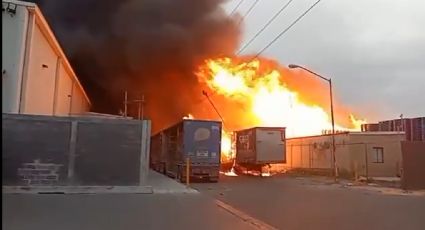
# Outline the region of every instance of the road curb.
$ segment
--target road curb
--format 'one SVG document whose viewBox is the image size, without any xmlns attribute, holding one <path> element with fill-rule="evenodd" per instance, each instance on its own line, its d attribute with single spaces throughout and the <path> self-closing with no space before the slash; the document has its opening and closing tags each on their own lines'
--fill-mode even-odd
<svg viewBox="0 0 425 230">
<path fill-rule="evenodd" d="M 153 192 L 155 194 L 199 194 L 199 191 L 192 189 L 182 189 L 184 190 L 178 189 L 155 189 L 154 187 Z"/>
<path fill-rule="evenodd" d="M 272 226 L 265 223 L 264 222 L 252 217 L 245 213 L 219 200 L 215 200 L 215 203 L 221 208 L 225 210 L 239 218 L 245 222 L 246 222 L 252 225 L 256 228 L 258 229 L 269 230 L 278 230 L 278 229 Z"/>
<path fill-rule="evenodd" d="M 154 192 L 152 186 L 2 186 L 2 190 L 3 194 L 153 194 Z"/>
</svg>

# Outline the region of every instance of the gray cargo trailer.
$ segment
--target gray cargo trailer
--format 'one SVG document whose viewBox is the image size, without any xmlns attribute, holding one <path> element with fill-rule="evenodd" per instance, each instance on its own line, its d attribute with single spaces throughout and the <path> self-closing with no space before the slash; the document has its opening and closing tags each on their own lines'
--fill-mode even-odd
<svg viewBox="0 0 425 230">
<path fill-rule="evenodd" d="M 186 181 L 186 159 L 190 158 L 190 177 L 193 178 L 207 179 L 214 182 L 218 181 L 220 164 L 221 142 L 221 122 L 216 121 L 194 120 L 184 120 L 179 123 L 171 127 L 161 131 L 152 137 L 151 142 L 151 147 L 150 164 L 152 169 L 176 178 L 181 181 Z"/>
<path fill-rule="evenodd" d="M 285 128 L 281 127 L 256 127 L 235 132 L 236 134 L 236 165 L 241 166 L 249 170 L 253 170 L 262 171 L 262 167 L 267 165 L 286 162 L 285 133 Z"/>
</svg>

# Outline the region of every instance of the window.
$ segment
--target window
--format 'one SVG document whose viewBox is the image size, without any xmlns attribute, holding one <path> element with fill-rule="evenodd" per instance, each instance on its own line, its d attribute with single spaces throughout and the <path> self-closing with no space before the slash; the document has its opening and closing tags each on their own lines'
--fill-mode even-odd
<svg viewBox="0 0 425 230">
<path fill-rule="evenodd" d="M 384 163 L 384 151 L 383 147 L 373 147 L 372 158 L 372 162 L 375 163 Z"/>
</svg>

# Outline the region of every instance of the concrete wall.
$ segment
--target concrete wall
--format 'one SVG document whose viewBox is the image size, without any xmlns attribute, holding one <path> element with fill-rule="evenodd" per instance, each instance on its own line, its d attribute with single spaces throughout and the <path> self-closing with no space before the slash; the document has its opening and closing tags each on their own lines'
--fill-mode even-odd
<svg viewBox="0 0 425 230">
<path fill-rule="evenodd" d="M 2 105 L 3 113 L 16 113 L 65 116 L 71 114 L 80 114 L 90 110 L 90 102 L 64 54 L 60 46 L 40 11 L 35 4 L 8 0 L 3 0 L 3 9 L 8 3 L 16 7 L 16 13 L 10 13 L 6 10 L 2 11 L 3 38 L 2 45 L 4 48 L 2 52 L 3 76 L 2 82 L 3 94 Z"/>
<path fill-rule="evenodd" d="M 143 184 L 148 173 L 150 136 L 150 120 L 141 122 L 136 120 L 77 117 L 59 117 L 9 114 L 3 114 L 2 143 L 3 185 L 136 185 Z"/>
<path fill-rule="evenodd" d="M 32 185 L 36 184 L 49 185 L 49 184 L 62 185 L 66 184 L 68 167 L 68 162 L 69 142 L 71 130 L 70 123 L 64 120 L 54 120 L 40 119 L 36 120 L 30 119 L 21 119 L 6 117 L 3 114 L 3 120 L 2 132 L 3 130 L 2 143 L 3 185 Z M 46 175 L 56 175 L 55 178 L 50 178 Z"/>
<path fill-rule="evenodd" d="M 421 142 L 402 142 L 403 169 L 402 180 L 402 188 L 407 189 L 425 189 L 425 142 Z"/>
</svg>

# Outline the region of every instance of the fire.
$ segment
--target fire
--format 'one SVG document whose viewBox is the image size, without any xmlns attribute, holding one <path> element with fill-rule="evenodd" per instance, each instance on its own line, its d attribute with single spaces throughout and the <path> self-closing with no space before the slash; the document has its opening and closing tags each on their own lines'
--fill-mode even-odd
<svg viewBox="0 0 425 230">
<path fill-rule="evenodd" d="M 237 176 L 238 176 L 235 172 L 233 166 L 230 171 L 226 172 L 224 172 L 224 175 L 229 176 L 234 176 L 232 177 Z"/>
<path fill-rule="evenodd" d="M 185 120 L 193 120 L 194 118 L 195 117 L 191 114 L 189 114 L 185 116 L 182 118 Z"/>
<path fill-rule="evenodd" d="M 233 158 L 232 147 L 231 133 L 223 130 L 222 132 L 221 145 L 221 162 L 227 162 L 231 160 Z"/>
<path fill-rule="evenodd" d="M 316 135 L 321 134 L 322 131 L 331 129 L 331 120 L 329 114 L 320 106 L 311 102 L 308 103 L 301 100 L 299 94 L 295 91 L 288 88 L 284 81 L 285 77 L 282 72 L 277 69 L 269 68 L 263 68 L 263 62 L 259 59 L 250 60 L 246 62 L 229 58 L 220 58 L 222 59 L 207 60 L 205 64 L 197 74 L 199 80 L 204 83 L 213 91 L 229 100 L 242 103 L 247 110 L 243 117 L 248 117 L 249 123 L 245 127 L 260 126 L 278 126 L 287 128 L 287 136 L 291 137 L 298 136 Z M 351 131 L 360 129 L 360 125 L 366 121 L 356 119 L 353 115 L 350 115 L 351 127 L 345 127 L 339 124 L 334 125 L 336 129 Z M 223 135 L 223 149 L 227 151 L 230 139 L 227 135 Z"/>
<path fill-rule="evenodd" d="M 361 125 L 364 124 L 365 124 L 368 122 L 364 119 L 357 119 L 353 116 L 355 115 L 350 114 L 349 116 L 350 120 L 355 127 L 356 130 L 360 130 L 361 129 Z"/>
</svg>

